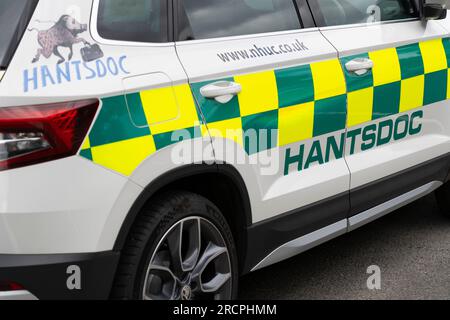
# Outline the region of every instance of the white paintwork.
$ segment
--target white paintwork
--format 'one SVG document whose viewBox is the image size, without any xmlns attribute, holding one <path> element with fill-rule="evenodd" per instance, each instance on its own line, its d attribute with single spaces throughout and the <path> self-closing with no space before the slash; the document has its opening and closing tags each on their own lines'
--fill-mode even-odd
<svg viewBox="0 0 450 320">
<path fill-rule="evenodd" d="M 443 185 L 442 182 L 435 181 L 427 184 L 400 196 L 368 210 L 349 219 L 349 231 L 353 231 L 390 213 L 427 195 L 431 193 L 436 190 Z"/>
<path fill-rule="evenodd" d="M 292 166 L 290 175 L 284 176 L 285 152 L 288 147 L 283 147 L 268 153 L 264 152 L 249 157 L 241 147 L 220 138 L 213 138 L 213 145 L 216 158 L 226 163 L 232 163 L 231 159 L 244 159 L 244 163 L 235 166 L 246 183 L 251 201 L 254 224 L 273 217 L 339 194 L 349 190 L 350 185 L 348 168 L 344 159 L 333 160 L 326 164 L 320 166 L 316 165 L 300 172 L 295 171 L 295 165 Z M 303 142 L 306 150 L 312 145 L 313 140 Z M 326 136 L 314 140 L 320 140 L 322 144 L 326 141 Z M 269 163 L 273 164 L 275 168 L 265 165 Z M 298 150 L 295 145 L 292 150 Z M 335 134 L 340 136 L 341 132 Z"/>
<path fill-rule="evenodd" d="M 129 210 L 132 201 L 142 192 L 142 188 L 123 177 L 79 157 L 69 158 L 24 168 L 0 172 L 0 254 L 54 254 L 99 252 L 111 250 L 123 219 L 113 224 L 114 218 L 111 214 L 117 206 L 117 202 L 123 195 L 127 195 L 127 204 L 118 207 L 123 210 Z"/>
<path fill-rule="evenodd" d="M 347 233 L 347 220 L 343 220 L 314 232 L 300 238 L 296 239 L 281 246 L 275 250 L 251 270 L 254 271 L 264 268 L 284 260 L 288 259 L 333 239 Z"/>
<path fill-rule="evenodd" d="M 302 30 L 241 37 L 233 37 L 225 39 L 218 39 L 204 40 L 180 42 L 176 44 L 177 53 L 188 75 L 190 82 L 196 82 L 227 77 L 231 75 L 236 75 L 311 63 L 317 61 L 330 59 L 337 56 L 336 50 L 323 38 L 318 30 L 314 29 Z M 302 42 L 310 49 L 307 51 L 297 52 L 290 54 L 282 54 L 238 61 L 232 61 L 225 63 L 220 60 L 217 55 L 224 52 L 249 49 L 256 45 L 261 48 L 275 46 L 282 44 L 292 44 L 298 40 Z"/>
<path fill-rule="evenodd" d="M 347 163 L 352 172 L 351 189 L 357 188 L 384 177 L 388 176 L 433 159 L 450 152 L 450 125 L 446 123 L 449 122 L 450 108 L 445 106 L 446 102 L 441 102 L 424 108 L 424 116 L 422 133 L 416 136 L 408 137 L 402 141 L 392 142 L 386 145 L 363 152 L 357 148 L 357 152 L 353 155 L 346 158 Z M 358 137 L 355 145 L 359 146 L 362 137 Z M 386 118 L 381 121 L 391 118 L 397 118 L 398 115 L 392 117 Z"/>
</svg>

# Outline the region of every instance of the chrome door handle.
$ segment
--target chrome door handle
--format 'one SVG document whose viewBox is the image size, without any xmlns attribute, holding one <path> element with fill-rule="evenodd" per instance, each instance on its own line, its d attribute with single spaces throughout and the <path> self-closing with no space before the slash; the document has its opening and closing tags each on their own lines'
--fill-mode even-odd
<svg viewBox="0 0 450 320">
<path fill-rule="evenodd" d="M 354 73 L 359 76 L 361 76 L 369 72 L 369 70 L 373 69 L 374 65 L 373 61 L 367 58 L 357 58 L 355 59 L 350 61 L 345 64 L 347 71 Z"/>
<path fill-rule="evenodd" d="M 233 82 L 229 81 L 219 81 L 207 85 L 201 88 L 200 92 L 202 96 L 208 99 L 214 99 L 220 103 L 225 104 L 229 102 L 237 95 L 242 92 L 242 86 L 238 83 Z"/>
</svg>

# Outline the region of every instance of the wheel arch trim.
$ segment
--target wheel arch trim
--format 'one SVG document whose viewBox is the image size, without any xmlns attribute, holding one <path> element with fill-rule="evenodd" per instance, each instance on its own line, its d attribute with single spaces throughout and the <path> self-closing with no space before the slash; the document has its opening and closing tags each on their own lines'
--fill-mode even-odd
<svg viewBox="0 0 450 320">
<path fill-rule="evenodd" d="M 180 180 L 200 175 L 209 174 L 214 174 L 223 175 L 231 181 L 239 192 L 241 203 L 245 216 L 246 224 L 244 228 L 251 226 L 252 222 L 252 214 L 250 198 L 246 184 L 240 173 L 232 166 L 227 164 L 213 165 L 204 164 L 192 164 L 180 167 L 167 172 L 154 179 L 151 183 L 147 185 L 135 201 L 126 215 L 115 242 L 113 251 L 121 251 L 125 244 L 128 234 L 138 215 L 146 203 L 162 189 Z"/>
</svg>

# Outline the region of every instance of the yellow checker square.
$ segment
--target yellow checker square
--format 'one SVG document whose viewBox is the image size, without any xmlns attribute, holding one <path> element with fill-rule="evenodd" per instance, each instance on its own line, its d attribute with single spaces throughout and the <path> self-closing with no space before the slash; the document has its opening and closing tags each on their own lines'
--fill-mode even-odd
<svg viewBox="0 0 450 320">
<path fill-rule="evenodd" d="M 359 90 L 349 93 L 347 97 L 348 101 L 348 115 L 347 126 L 351 127 L 372 121 L 373 112 L 373 108 L 374 88 L 372 87 Z"/>
<path fill-rule="evenodd" d="M 314 123 L 314 102 L 279 109 L 279 146 L 284 146 L 312 138 L 313 137 Z"/>
<path fill-rule="evenodd" d="M 415 109 L 423 106 L 424 100 L 425 75 L 419 76 L 404 80 L 402 80 L 401 85 L 400 113 Z"/>
<path fill-rule="evenodd" d="M 125 176 L 130 176 L 145 159 L 157 151 L 155 145 L 152 135 L 133 139 L 110 144 L 92 148 L 93 161 L 98 164 L 117 172 L 121 173 Z"/>
<path fill-rule="evenodd" d="M 208 124 L 209 133 L 211 137 L 227 139 L 231 140 L 240 145 L 243 146 L 243 135 L 242 122 L 241 118 L 236 118 L 228 120 L 221 121 Z"/>
<path fill-rule="evenodd" d="M 442 70 L 447 69 L 447 60 L 445 50 L 441 39 L 432 40 L 419 43 L 420 48 L 424 65 L 425 73 L 430 73 Z"/>
<path fill-rule="evenodd" d="M 242 87 L 242 91 L 238 96 L 241 116 L 247 116 L 274 110 L 278 109 L 278 96 L 277 83 L 274 71 L 265 72 L 243 75 L 234 77 L 235 82 L 239 83 Z"/>
<path fill-rule="evenodd" d="M 144 91 L 141 92 L 140 95 L 144 111 L 147 121 L 148 125 L 156 124 L 167 121 L 172 120 L 177 118 L 179 114 L 179 108 L 175 97 L 175 93 L 172 87 L 166 87 L 162 88 Z"/>
<path fill-rule="evenodd" d="M 90 141 L 89 136 L 87 136 L 81 148 L 81 150 L 83 150 L 90 149 L 91 145 L 90 146 Z"/>
<path fill-rule="evenodd" d="M 369 53 L 369 57 L 373 62 L 374 65 L 373 70 L 374 86 L 378 86 L 399 81 L 401 80 L 401 69 L 399 60 L 396 48 L 390 48 L 371 52 Z"/>
<path fill-rule="evenodd" d="M 173 89 L 175 103 L 177 104 L 177 116 L 171 120 L 150 125 L 150 129 L 152 134 L 154 135 L 163 133 L 167 133 L 175 131 L 194 127 L 199 125 L 199 121 L 198 114 L 192 93 L 189 85 L 185 84 L 184 85 L 174 86 Z M 164 107 L 160 112 L 164 113 Z"/>
<path fill-rule="evenodd" d="M 313 77 L 314 85 L 315 101 L 341 95 L 346 93 L 346 84 L 345 79 L 341 65 L 338 59 L 333 59 L 325 61 L 311 64 L 311 69 Z"/>
</svg>

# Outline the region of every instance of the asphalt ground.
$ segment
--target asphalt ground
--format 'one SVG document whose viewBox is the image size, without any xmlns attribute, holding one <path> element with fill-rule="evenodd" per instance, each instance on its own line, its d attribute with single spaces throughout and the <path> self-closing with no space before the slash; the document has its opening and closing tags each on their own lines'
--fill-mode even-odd
<svg viewBox="0 0 450 320">
<path fill-rule="evenodd" d="M 364 299 L 375 300 L 434 299 L 445 300 L 450 299 L 450 219 L 443 217 L 438 210 L 434 195 L 430 195 L 358 230 L 343 236 L 291 259 L 265 269 L 249 274 L 241 279 L 240 290 L 240 298 L 251 300 L 322 300 L 359 300 Z M 372 275 L 367 273 L 369 266 L 377 265 L 381 272 L 381 290 L 369 290 L 367 284 L 368 278 Z"/>
</svg>

